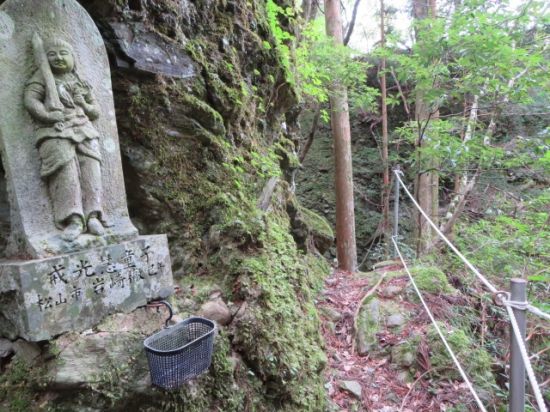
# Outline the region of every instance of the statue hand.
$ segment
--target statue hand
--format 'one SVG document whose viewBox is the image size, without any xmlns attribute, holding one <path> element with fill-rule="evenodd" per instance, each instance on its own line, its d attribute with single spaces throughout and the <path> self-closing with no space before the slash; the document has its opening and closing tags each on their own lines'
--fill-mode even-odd
<svg viewBox="0 0 550 412">
<path fill-rule="evenodd" d="M 63 122 L 65 119 L 65 115 L 60 111 L 53 111 L 48 114 L 48 119 L 53 123 Z"/>
<path fill-rule="evenodd" d="M 87 104 L 83 95 L 78 93 L 74 95 L 73 98 L 74 103 L 82 107 L 85 107 L 86 103 Z"/>
<path fill-rule="evenodd" d="M 85 91 L 83 87 L 77 87 L 79 86 L 75 87 L 73 97 L 73 101 L 81 107 L 85 107 L 86 103 L 86 99 L 84 97 L 84 93 Z"/>
</svg>

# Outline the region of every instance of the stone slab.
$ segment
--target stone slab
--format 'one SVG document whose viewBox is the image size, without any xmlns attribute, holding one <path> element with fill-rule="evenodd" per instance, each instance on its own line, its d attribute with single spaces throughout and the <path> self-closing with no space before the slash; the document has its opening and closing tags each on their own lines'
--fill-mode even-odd
<svg viewBox="0 0 550 412">
<path fill-rule="evenodd" d="M 138 232 L 129 219 L 124 185 L 108 57 L 102 37 L 90 16 L 76 0 L 7 0 L 0 7 L 0 138 L 2 162 L 5 171 L 11 218 L 11 231 L 6 256 L 15 259 L 39 259 L 129 240 L 138 237 Z M 41 161 L 37 144 L 35 125 L 24 104 L 24 95 L 26 84 L 37 68 L 32 53 L 31 41 L 35 33 L 45 40 L 58 39 L 68 42 L 74 50 L 75 70 L 84 82 L 90 85 L 100 110 L 99 117 L 91 122 L 98 133 L 97 148 L 101 155 L 101 177 L 105 218 L 112 226 L 106 229 L 105 237 L 83 234 L 73 242 L 65 242 L 60 238 L 61 230 L 54 224 L 52 204 L 47 186 L 40 175 Z"/>
<path fill-rule="evenodd" d="M 63 333 L 71 331 L 81 332 L 96 325 L 107 315 L 117 312 L 129 312 L 153 299 L 164 298 L 173 293 L 173 283 L 167 239 L 165 235 L 140 236 L 135 240 L 46 259 L 27 261 L 13 261 L 0 263 L 0 312 L 11 324 L 18 336 L 30 341 L 48 340 Z M 5 331 L 0 329 L 0 336 L 8 336 L 13 330 Z"/>
<path fill-rule="evenodd" d="M 117 57 L 117 65 L 124 67 L 129 67 L 128 61 L 132 62 L 131 66 L 136 69 L 153 74 L 159 73 L 178 78 L 189 78 L 197 76 L 197 70 L 194 62 L 190 55 L 182 46 L 182 42 L 175 42 L 171 43 L 156 33 L 147 31 L 146 25 L 139 23 L 118 23 L 114 22 L 110 24 L 116 38 L 113 39 L 118 45 L 124 56 L 122 60 Z M 114 50 L 117 54 L 118 50 Z"/>
</svg>

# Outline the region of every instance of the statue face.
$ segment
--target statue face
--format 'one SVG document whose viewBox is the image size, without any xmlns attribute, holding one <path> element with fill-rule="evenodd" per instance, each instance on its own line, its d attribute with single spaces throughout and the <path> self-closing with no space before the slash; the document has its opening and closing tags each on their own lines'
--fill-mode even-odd
<svg viewBox="0 0 550 412">
<path fill-rule="evenodd" d="M 47 56 L 51 68 L 54 73 L 58 74 L 71 72 L 74 68 L 74 59 L 71 52 L 66 47 L 60 46 L 53 46 L 48 49 Z"/>
</svg>

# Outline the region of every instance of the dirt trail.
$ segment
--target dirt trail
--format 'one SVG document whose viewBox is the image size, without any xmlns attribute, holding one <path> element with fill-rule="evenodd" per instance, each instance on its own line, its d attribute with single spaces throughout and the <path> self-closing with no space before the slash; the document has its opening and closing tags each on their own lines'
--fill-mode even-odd
<svg viewBox="0 0 550 412">
<path fill-rule="evenodd" d="M 426 379 L 426 372 L 431 370 L 428 347 L 422 345 L 417 357 L 419 367 L 412 382 L 401 382 L 400 377 L 400 370 L 392 365 L 388 356 L 381 355 L 379 350 L 363 357 L 358 355 L 354 349 L 355 344 L 353 330 L 354 316 L 362 299 L 376 284 L 385 271 L 399 270 L 402 266 L 394 265 L 376 271 L 375 277 L 334 270 L 325 281 L 325 289 L 319 297 L 317 307 L 323 322 L 323 334 L 326 344 L 326 351 L 329 361 L 325 374 L 327 391 L 334 404 L 339 406 L 338 412 L 366 411 L 371 412 L 420 412 L 445 411 L 453 409 L 466 412 L 478 410 L 473 402 L 467 402 L 470 396 L 464 383 L 456 382 L 436 382 Z M 421 306 L 400 300 L 400 302 L 412 316 L 400 333 L 396 334 L 382 326 L 377 334 L 380 349 L 387 346 L 392 346 L 414 333 L 424 333 L 429 320 Z M 386 279 L 383 287 L 400 286 L 404 289 L 407 283 L 406 275 Z M 348 391 L 342 388 L 343 381 L 357 382 L 361 388 L 361 395 L 353 394 L 353 383 Z M 380 299 L 387 299 L 380 292 L 383 288 L 379 287 L 372 292 Z M 431 302 L 434 310 L 444 310 L 440 302 Z"/>
</svg>

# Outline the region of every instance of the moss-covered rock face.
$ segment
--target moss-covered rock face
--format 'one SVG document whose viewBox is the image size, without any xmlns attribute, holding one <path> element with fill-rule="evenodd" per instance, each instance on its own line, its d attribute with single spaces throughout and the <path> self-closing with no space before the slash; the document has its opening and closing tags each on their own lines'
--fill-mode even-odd
<svg viewBox="0 0 550 412">
<path fill-rule="evenodd" d="M 436 296 L 443 294 L 448 294 L 450 295 L 458 293 L 449 283 L 447 278 L 443 272 L 438 267 L 432 266 L 420 266 L 410 269 L 410 272 L 419 290 L 425 293 Z M 420 300 L 411 282 L 409 282 L 406 291 L 406 299 L 411 302 L 416 303 L 420 303 Z M 405 271 L 401 271 L 402 274 Z"/>
<path fill-rule="evenodd" d="M 121 341 L 133 353 L 119 354 L 128 367 L 110 369 L 105 376 L 68 386 L 59 393 L 50 380 L 20 377 L 20 368 L 10 364 L 3 378 L 2 394 L 8 397 L 24 386 L 31 411 L 44 403 L 55 410 L 222 411 L 324 411 L 324 388 L 319 373 L 326 363 L 313 296 L 330 268 L 316 257 L 316 249 L 326 250 L 332 242 L 332 231 L 321 218 L 300 206 L 291 191 L 293 171 L 299 166 L 295 158 L 297 134 L 294 127 L 299 99 L 287 80 L 262 1 L 81 0 L 100 28 L 110 54 L 113 87 L 130 215 L 142 234 L 168 233 L 174 276 L 184 292 L 170 299 L 182 317 L 193 315 L 210 300 L 221 300 L 231 313 L 229 325 L 219 327 L 212 366 L 207 373 L 177 391 L 167 393 L 138 382 L 129 382 L 127 375 L 142 371 L 143 362 L 130 362 L 141 342 L 144 332 L 125 331 L 122 341 L 110 331 L 93 330 L 94 337 L 74 336 L 73 348 L 93 343 L 94 348 Z M 178 60 L 148 62 L 137 43 L 179 58 L 186 65 L 184 70 L 169 68 Z M 45 369 L 55 371 L 55 362 L 63 362 L 55 349 L 43 360 Z M 292 5 L 285 0 L 278 2 L 283 8 Z"/>
<path fill-rule="evenodd" d="M 482 348 L 476 347 L 463 330 L 457 328 L 453 329 L 449 328 L 441 322 L 437 322 L 439 327 L 463 368 L 465 370 L 469 371 L 469 374 L 474 382 L 486 382 L 494 385 L 494 377 L 491 371 L 491 359 L 487 352 Z M 429 325 L 426 334 L 428 344 L 431 351 L 430 361 L 436 375 L 456 380 L 462 380 L 461 376 L 455 366 L 449 353 L 445 347 L 437 331 L 433 325 Z"/>
<path fill-rule="evenodd" d="M 437 295 L 442 293 L 453 294 L 457 292 L 449 283 L 444 273 L 438 267 L 432 266 L 423 266 L 412 268 L 410 271 L 413 278 L 419 289 L 424 292 L 434 295 Z"/>
</svg>

